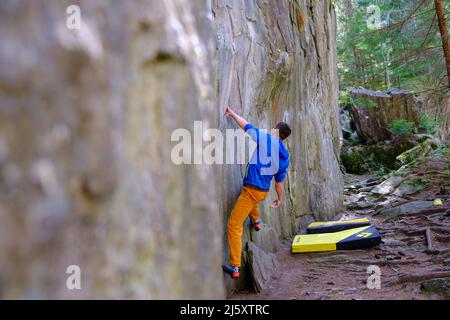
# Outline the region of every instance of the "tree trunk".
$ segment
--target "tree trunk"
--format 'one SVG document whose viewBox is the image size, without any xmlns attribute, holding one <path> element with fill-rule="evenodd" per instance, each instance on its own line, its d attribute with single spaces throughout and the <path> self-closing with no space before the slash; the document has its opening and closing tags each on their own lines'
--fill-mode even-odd
<svg viewBox="0 0 450 320">
<path fill-rule="evenodd" d="M 449 89 L 450 87 L 450 49 L 448 31 L 445 16 L 445 12 L 443 7 L 442 0 L 435 0 L 435 6 L 438 19 L 438 23 L 441 36 L 445 59 L 447 68 L 448 83 Z"/>
</svg>

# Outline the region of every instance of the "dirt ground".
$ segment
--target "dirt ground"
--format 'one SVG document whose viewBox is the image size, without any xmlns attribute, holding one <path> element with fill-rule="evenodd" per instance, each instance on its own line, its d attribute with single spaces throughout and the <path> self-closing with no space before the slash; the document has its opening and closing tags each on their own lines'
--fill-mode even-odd
<svg viewBox="0 0 450 320">
<path fill-rule="evenodd" d="M 345 212 L 338 218 L 343 220 L 353 218 L 368 217 L 382 235 L 383 243 L 376 247 L 367 250 L 339 251 L 316 253 L 291 254 L 291 242 L 284 242 L 277 256 L 280 263 L 279 270 L 263 293 L 241 292 L 231 295 L 229 299 L 296 299 L 300 300 L 341 299 L 444 299 L 443 295 L 422 292 L 420 283 L 436 274 L 447 274 L 446 277 L 450 277 L 449 257 L 450 249 L 450 218 L 441 213 L 450 206 L 448 188 L 448 182 L 437 179 L 426 189 L 399 201 L 426 200 L 441 198 L 444 202 L 443 206 L 412 215 L 404 215 L 393 218 L 381 218 L 375 209 L 357 210 L 349 210 L 347 200 Z M 371 265 L 378 265 L 381 271 L 381 289 L 368 289 L 367 280 L 370 275 L 367 269 Z M 346 185 L 367 179 L 367 176 L 346 176 Z M 432 250 L 428 250 L 425 229 L 431 230 Z M 441 166 L 435 163 L 428 170 L 443 170 Z M 346 188 L 346 200 L 355 192 Z M 427 174 L 427 170 L 421 169 L 421 175 Z"/>
</svg>

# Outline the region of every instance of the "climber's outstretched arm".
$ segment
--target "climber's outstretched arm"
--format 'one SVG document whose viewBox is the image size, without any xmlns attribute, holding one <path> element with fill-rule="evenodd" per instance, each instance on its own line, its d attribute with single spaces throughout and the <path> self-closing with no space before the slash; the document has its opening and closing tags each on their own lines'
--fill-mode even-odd
<svg viewBox="0 0 450 320">
<path fill-rule="evenodd" d="M 226 116 L 232 117 L 241 128 L 244 129 L 247 124 L 249 123 L 248 121 L 237 114 L 228 106 L 225 113 Z"/>
<path fill-rule="evenodd" d="M 283 182 L 275 182 L 275 188 L 277 195 L 277 199 L 273 201 L 272 205 L 271 203 L 271 208 L 276 208 L 280 207 L 282 200 L 283 196 L 284 186 Z"/>
</svg>

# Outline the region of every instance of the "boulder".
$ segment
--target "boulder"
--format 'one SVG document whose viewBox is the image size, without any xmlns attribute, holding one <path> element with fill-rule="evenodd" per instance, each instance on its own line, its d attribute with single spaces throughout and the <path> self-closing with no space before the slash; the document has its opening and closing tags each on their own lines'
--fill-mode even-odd
<svg viewBox="0 0 450 320">
<path fill-rule="evenodd" d="M 385 195 L 393 192 L 398 185 L 400 185 L 404 179 L 403 177 L 394 175 L 389 178 L 374 188 L 371 192 L 374 194 L 381 195 Z"/>
<path fill-rule="evenodd" d="M 266 289 L 268 284 L 272 278 L 274 274 L 276 274 L 279 264 L 275 255 L 275 254 L 266 252 L 258 247 L 255 243 L 250 241 L 247 243 L 246 258 L 251 272 L 254 288 L 259 292 L 260 292 Z"/>
<path fill-rule="evenodd" d="M 213 167 L 206 165 L 177 165 L 171 161 L 171 134 L 178 128 L 191 129 L 195 120 L 218 124 L 215 102 L 215 28 L 209 1 L 143 1 L 108 1 L 15 0 L 0 2 L 0 146 L 0 243 L 0 299 L 224 299 L 226 294 L 222 276 L 222 225 L 219 212 L 218 178 Z M 81 29 L 69 29 L 66 24 L 68 6 L 79 4 L 81 12 Z M 80 273 L 81 290 L 69 290 L 65 283 L 78 269 Z"/>
<path fill-rule="evenodd" d="M 345 140 L 354 142 L 358 141 L 358 134 L 354 126 L 353 120 L 349 110 L 347 109 L 349 108 L 344 108 L 339 112 L 339 117 L 342 133 Z"/>
<path fill-rule="evenodd" d="M 418 200 L 416 201 L 411 201 L 389 209 L 383 210 L 379 213 L 380 216 L 385 217 L 392 217 L 397 216 L 401 214 L 414 214 L 426 209 L 433 207 L 433 201 L 426 201 Z"/>
<path fill-rule="evenodd" d="M 439 148 L 440 144 L 439 140 L 435 139 L 427 139 L 414 147 L 402 153 L 395 158 L 402 165 L 412 163 L 417 160 L 424 157 L 434 150 Z"/>
<path fill-rule="evenodd" d="M 415 96 L 415 103 L 418 109 L 422 111 L 427 113 L 431 120 L 435 120 L 438 126 L 436 136 L 441 140 L 448 140 L 450 137 L 450 97 L 447 92 L 447 94 L 437 94 L 434 92 L 428 92 Z"/>
<path fill-rule="evenodd" d="M 233 106 L 235 110 L 261 129 L 269 129 L 281 120 L 291 124 L 292 133 L 285 143 L 290 153 L 291 161 L 285 184 L 285 200 L 277 211 L 270 208 L 270 201 L 275 197 L 274 190 L 260 206 L 260 215 L 266 231 L 256 234 L 245 227 L 243 242 L 251 241 L 266 253 L 273 252 L 280 244 L 272 239 L 291 238 L 310 216 L 317 220 L 331 220 L 343 207 L 343 180 L 339 163 L 341 143 L 338 102 L 338 80 L 336 62 L 336 47 L 334 41 L 328 41 L 336 36 L 336 22 L 333 1 L 261 1 L 251 0 L 245 1 L 215 0 L 211 3 L 216 26 L 218 63 L 216 84 L 217 92 L 216 113 L 222 116 L 227 105 Z M 225 226 L 241 187 L 246 165 L 223 165 L 218 170 L 220 177 L 219 196 L 220 212 Z M 238 128 L 233 121 L 219 116 L 219 128 L 223 131 Z M 223 260 L 228 262 L 229 256 L 227 240 L 224 233 L 224 245 Z M 237 288 L 243 288 L 246 284 L 238 280 L 228 284 Z"/>
<path fill-rule="evenodd" d="M 269 211 L 273 190 L 261 207 L 261 218 L 268 229 L 255 238 L 254 270 L 261 270 L 279 245 L 278 239 L 293 236 L 305 217 L 314 216 L 315 220 L 329 219 L 342 209 L 343 183 L 339 162 L 341 135 L 338 114 L 338 81 L 336 61 L 336 19 L 333 1 L 237 1 L 226 0 L 118 1 L 112 6 L 110 1 L 17 0 L 0 2 L 0 217 L 0 298 L 84 299 L 222 299 L 227 294 L 220 265 L 229 258 L 225 226 L 241 187 L 245 165 L 176 164 L 171 160 L 172 135 L 177 128 L 193 132 L 194 121 L 201 120 L 205 126 L 222 130 L 238 128 L 233 121 L 222 116 L 227 104 L 262 129 L 269 129 L 279 121 L 286 121 L 292 126 L 292 135 L 286 142 L 291 162 L 285 185 L 286 195 L 281 208 Z M 66 270 L 73 263 L 81 268 L 83 290 L 66 290 Z M 81 8 L 81 29 L 71 29 L 66 26 L 67 9 L 74 1 Z M 246 228 L 243 241 L 252 240 L 252 233 Z M 265 283 L 264 271 L 253 271 L 261 275 L 260 289 Z M 243 284 L 243 279 L 228 286 Z M 197 145 L 191 155 L 198 155 Z"/>
<path fill-rule="evenodd" d="M 392 136 L 388 129 L 391 121 L 403 119 L 419 124 L 419 115 L 417 107 L 414 102 L 414 93 L 410 91 L 398 89 L 394 89 L 387 93 L 360 88 L 349 88 L 353 103 L 349 107 L 356 129 L 361 139 L 367 143 L 372 144 L 391 139 Z"/>
<path fill-rule="evenodd" d="M 401 197 L 407 195 L 413 194 L 423 189 L 427 186 L 428 182 L 427 180 L 423 179 L 409 179 L 407 180 L 402 182 L 396 189 L 393 193 L 396 196 Z"/>
</svg>

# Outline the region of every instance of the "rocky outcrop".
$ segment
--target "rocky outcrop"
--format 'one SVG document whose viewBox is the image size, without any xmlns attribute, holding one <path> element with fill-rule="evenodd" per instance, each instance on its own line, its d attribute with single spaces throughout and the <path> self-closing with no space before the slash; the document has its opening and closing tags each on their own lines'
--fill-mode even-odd
<svg viewBox="0 0 450 320">
<path fill-rule="evenodd" d="M 422 111 L 427 113 L 430 118 L 437 123 L 437 136 L 442 140 L 450 140 L 450 97 L 447 95 L 432 93 L 425 93 L 415 97 L 415 103 L 418 109 Z"/>
<path fill-rule="evenodd" d="M 391 139 L 392 137 L 389 131 L 389 125 L 392 121 L 402 119 L 419 124 L 419 115 L 417 107 L 414 101 L 414 97 L 413 92 L 405 90 L 394 89 L 387 93 L 360 88 L 358 89 L 350 89 L 349 91 L 353 102 L 348 107 L 351 113 L 357 131 L 361 139 L 366 143 L 371 144 Z"/>
<path fill-rule="evenodd" d="M 252 240 L 240 287 L 253 280 L 263 289 L 277 263 L 272 253 L 277 250 L 281 239 L 291 237 L 308 219 L 331 219 L 342 207 L 343 183 L 339 168 L 340 132 L 337 110 L 337 83 L 335 45 L 336 23 L 332 1 L 237 1 L 215 0 L 119 1 L 112 6 L 107 0 L 77 2 L 81 9 L 81 30 L 66 27 L 68 1 L 19 0 L 0 2 L 0 175 L 0 266 L 0 298 L 118 298 L 173 299 L 224 298 L 226 290 L 220 265 L 228 256 L 223 224 L 227 219 L 241 186 L 244 166 L 175 165 L 171 160 L 172 134 L 175 129 L 185 128 L 192 132 L 195 119 L 211 127 L 232 128 L 232 122 L 222 117 L 228 103 L 259 127 L 268 129 L 280 120 L 289 122 L 294 132 L 286 143 L 292 157 L 286 185 L 285 202 L 280 210 L 268 210 L 269 197 L 261 207 L 263 227 L 257 236 L 246 229 L 245 242 Z M 80 266 L 81 290 L 69 290 L 67 268 L 72 265 Z M 253 270 L 252 278 L 245 270 Z"/>
<path fill-rule="evenodd" d="M 171 134 L 177 127 L 192 130 L 193 120 L 202 120 L 217 124 L 214 93 L 214 24 L 208 1 L 121 1 L 111 5 L 109 0 L 79 1 L 82 17 L 81 30 L 69 30 L 66 26 L 66 9 L 73 1 L 16 0 L 0 3 L 0 163 L 0 298 L 179 298 L 225 298 L 220 265 L 222 261 L 221 223 L 214 168 L 204 165 L 177 166 L 171 162 Z M 68 290 L 66 269 L 71 265 L 79 265 L 81 272 L 81 290 Z"/>
<path fill-rule="evenodd" d="M 218 113 L 222 116 L 228 103 L 260 128 L 269 129 L 279 121 L 287 121 L 292 127 L 292 136 L 285 142 L 291 155 L 291 164 L 286 183 L 285 199 L 280 210 L 269 209 L 270 199 L 275 198 L 272 193 L 260 207 L 263 228 L 257 236 L 247 226 L 243 242 L 253 240 L 255 245 L 268 253 L 277 249 L 276 242 L 267 239 L 289 238 L 297 232 L 299 226 L 311 219 L 323 220 L 330 219 L 341 210 L 343 199 L 343 182 L 339 168 L 340 134 L 337 103 L 338 87 L 335 40 L 336 22 L 332 1 L 251 1 L 214 0 L 212 5 L 217 29 L 219 67 L 217 84 L 218 88 Z M 245 166 L 230 165 L 223 168 L 220 196 L 224 224 L 227 220 L 241 186 Z M 222 118 L 220 124 L 222 130 L 233 127 L 232 121 Z M 244 281 L 236 283 L 238 287 L 245 285 Z M 228 261 L 228 252 L 224 252 L 224 259 Z"/>
</svg>

